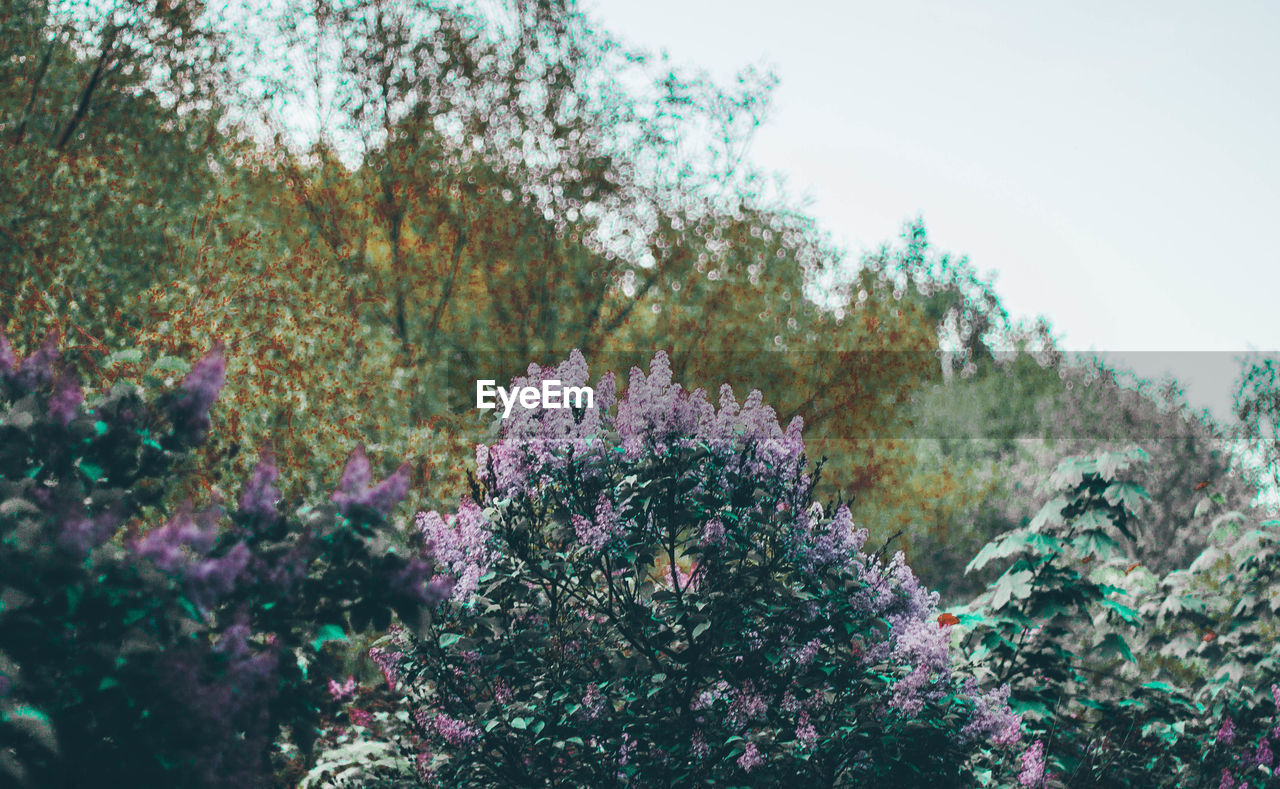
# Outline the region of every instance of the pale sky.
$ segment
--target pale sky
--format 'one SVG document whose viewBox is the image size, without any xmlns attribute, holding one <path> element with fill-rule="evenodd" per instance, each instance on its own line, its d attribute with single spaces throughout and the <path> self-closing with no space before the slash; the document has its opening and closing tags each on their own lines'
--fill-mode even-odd
<svg viewBox="0 0 1280 789">
<path fill-rule="evenodd" d="M 969 255 L 978 271 L 995 273 L 997 289 L 1014 316 L 1046 315 L 1068 351 L 1161 352 L 1131 357 L 1147 376 L 1170 370 L 1186 381 L 1191 404 L 1225 414 L 1240 351 L 1280 349 L 1280 248 L 1270 236 L 1280 211 L 1280 3 L 1050 3 L 790 0 L 583 0 L 584 9 L 627 43 L 727 79 L 747 64 L 770 66 L 780 77 L 770 121 L 758 132 L 751 156 L 760 167 L 785 174 L 791 191 L 813 198 L 808 212 L 852 253 L 894 239 L 905 218 L 922 214 L 938 249 Z"/>
</svg>

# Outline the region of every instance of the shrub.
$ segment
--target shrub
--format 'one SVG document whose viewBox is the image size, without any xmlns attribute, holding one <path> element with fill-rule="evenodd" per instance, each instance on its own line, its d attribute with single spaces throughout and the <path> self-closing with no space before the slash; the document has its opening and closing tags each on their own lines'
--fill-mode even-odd
<svg viewBox="0 0 1280 789">
<path fill-rule="evenodd" d="M 700 390 L 691 393 L 672 383 L 666 356 L 658 353 L 647 375 L 635 368 L 622 398 L 610 373 L 595 383 L 595 409 L 518 410 L 502 422 L 497 443 L 479 447 L 471 494 L 453 514 L 420 513 L 418 523 L 441 565 L 459 579 L 424 636 L 402 630 L 376 653 L 394 689 L 403 696 L 422 776 L 449 786 L 536 785 L 792 785 L 807 778 L 828 785 L 949 785 L 967 782 L 986 752 L 1019 740 L 1019 722 L 997 692 L 984 694 L 952 664 L 948 623 L 937 620 L 936 597 L 920 586 L 902 558 L 862 551 L 867 532 L 855 529 L 846 507 L 816 505 L 798 418 L 784 429 L 756 392 L 740 404 L 725 386 L 716 409 Z M 525 386 L 550 377 L 577 387 L 588 383 L 586 363 L 577 352 L 557 368 L 530 367 Z"/>
<path fill-rule="evenodd" d="M 375 486 L 363 451 L 353 455 L 331 502 L 287 509 L 273 486 L 279 473 L 267 452 L 234 505 L 216 501 L 199 511 L 189 505 L 145 533 L 140 528 L 173 482 L 177 461 L 206 436 L 209 410 L 223 383 L 225 361 L 217 348 L 194 365 L 177 389 L 153 398 L 122 382 L 88 405 L 77 382 L 57 365 L 57 339 L 53 337 L 21 362 L 0 337 L 0 767 L 9 783 L 34 786 L 254 786 L 269 783 L 273 748 L 284 726 L 292 746 L 308 751 L 320 717 L 337 708 L 326 687 L 335 657 L 326 645 L 355 629 L 389 626 L 393 612 L 416 627 L 426 609 L 448 592 L 426 561 L 396 549 L 387 516 L 408 488 L 405 466 Z"/>
<path fill-rule="evenodd" d="M 1209 534 L 1210 546 L 1190 567 L 1159 578 L 1122 548 L 1139 537 L 1138 516 L 1148 494 L 1130 479 L 1147 454 L 1137 449 L 1063 461 L 1050 477 L 1051 497 L 1032 520 L 987 544 L 968 565 L 973 571 L 1001 558 L 1013 560 L 981 596 L 952 612 L 971 658 L 1011 687 L 1010 705 L 1025 716 L 1026 727 L 1037 740 L 1036 779 L 1064 786 L 1236 787 L 1272 785 L 1273 747 L 1280 747 L 1280 694 L 1275 635 L 1277 540 L 1271 529 L 1241 529 L 1241 513 L 1219 516 Z M 1011 783 L 1019 765 L 1006 764 L 1004 774 Z"/>
</svg>

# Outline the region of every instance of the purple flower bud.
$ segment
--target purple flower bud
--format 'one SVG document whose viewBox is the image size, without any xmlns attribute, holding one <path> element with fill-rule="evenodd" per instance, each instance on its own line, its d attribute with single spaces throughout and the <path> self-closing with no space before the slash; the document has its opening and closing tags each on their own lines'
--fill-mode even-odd
<svg viewBox="0 0 1280 789">
<path fill-rule="evenodd" d="M 364 450 L 363 444 L 357 446 L 349 458 L 339 483 L 339 491 L 334 494 L 333 500 L 337 502 L 339 493 L 351 497 L 366 488 L 371 480 L 371 467 Z"/>
<path fill-rule="evenodd" d="M 56 381 L 53 394 L 49 398 L 47 407 L 50 418 L 65 426 L 75 417 L 84 398 L 82 389 L 74 378 L 64 374 L 59 376 Z"/>
<path fill-rule="evenodd" d="M 269 523 L 273 522 L 280 516 L 275 506 L 281 495 L 274 485 L 279 477 L 279 471 L 274 461 L 274 454 L 269 448 L 262 452 L 261 458 L 243 491 L 240 500 L 240 509 L 243 513 L 260 518 Z"/>
</svg>

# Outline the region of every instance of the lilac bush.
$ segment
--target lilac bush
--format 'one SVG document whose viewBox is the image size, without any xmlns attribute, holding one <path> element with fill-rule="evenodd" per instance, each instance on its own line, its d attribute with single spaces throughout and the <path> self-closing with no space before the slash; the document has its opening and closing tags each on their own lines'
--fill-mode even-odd
<svg viewBox="0 0 1280 789">
<path fill-rule="evenodd" d="M 417 524 L 440 564 L 458 582 L 424 634 L 401 630 L 375 656 L 408 714 L 421 780 L 452 786 L 537 785 L 793 785 L 806 779 L 828 785 L 966 784 L 992 752 L 1019 753 L 1019 718 L 1007 708 L 1007 690 L 983 691 L 951 657 L 949 623 L 939 619 L 936 596 L 920 585 L 901 557 L 866 550 L 867 532 L 855 527 L 846 507 L 813 501 L 817 470 L 806 459 L 799 418 L 784 427 L 756 392 L 741 402 L 723 386 L 717 404 L 674 383 L 666 357 L 659 352 L 646 372 L 634 368 L 623 393 L 611 374 L 594 382 L 595 409 L 516 409 L 501 425 L 497 442 L 479 447 L 472 493 L 452 514 L 421 513 Z M 557 367 L 531 366 L 519 386 L 556 378 L 569 387 L 589 384 L 586 362 L 577 352 Z"/>
<path fill-rule="evenodd" d="M 201 508 L 188 503 L 161 523 L 149 522 L 178 480 L 177 463 L 210 430 L 209 412 L 225 379 L 225 360 L 218 346 L 195 364 L 176 389 L 152 399 L 124 383 L 88 402 L 72 371 L 59 365 L 57 338 L 53 336 L 23 360 L 0 336 L 0 786 L 265 786 L 274 782 L 281 742 L 305 761 L 322 719 L 338 712 L 355 688 L 341 679 L 334 646 L 356 631 L 387 628 L 394 615 L 416 627 L 450 589 L 416 547 L 405 546 L 387 516 L 408 490 L 407 466 L 374 485 L 369 460 L 357 449 L 331 501 L 311 507 L 281 500 L 275 459 L 267 451 L 238 496 L 238 508 L 216 500 Z"/>
</svg>

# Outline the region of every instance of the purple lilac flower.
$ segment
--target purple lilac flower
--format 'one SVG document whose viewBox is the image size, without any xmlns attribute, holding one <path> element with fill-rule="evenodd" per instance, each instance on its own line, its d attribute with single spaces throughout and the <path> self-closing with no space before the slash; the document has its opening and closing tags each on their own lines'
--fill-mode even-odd
<svg viewBox="0 0 1280 789">
<path fill-rule="evenodd" d="M 488 545 L 492 537 L 483 511 L 469 499 L 463 499 L 456 514 L 446 520 L 434 511 L 418 514 L 417 526 L 428 543 L 428 548 L 439 563 L 457 576 L 457 582 L 450 597 L 456 602 L 467 602 L 478 588 L 479 578 L 487 572 L 494 557 Z"/>
<path fill-rule="evenodd" d="M 1046 767 L 1043 750 L 1043 744 L 1041 740 L 1037 740 L 1020 756 L 1021 770 L 1018 776 L 1019 783 L 1023 786 L 1038 789 L 1045 786 L 1046 780 Z"/>
<path fill-rule="evenodd" d="M 1252 765 L 1262 767 L 1270 768 L 1274 760 L 1274 756 L 1271 750 L 1268 739 L 1264 737 L 1259 744 L 1254 754 L 1249 761 Z"/>
<path fill-rule="evenodd" d="M 437 713 L 432 722 L 432 727 L 437 735 L 450 745 L 461 746 L 475 739 L 479 734 L 479 729 L 461 720 L 453 718 L 443 713 Z"/>
<path fill-rule="evenodd" d="M 1225 768 L 1222 772 L 1219 787 L 1219 789 L 1236 789 L 1237 785 L 1235 779 Z"/>
<path fill-rule="evenodd" d="M 1234 723 L 1231 717 L 1227 717 L 1218 731 L 1216 737 L 1216 742 L 1220 744 L 1230 745 L 1234 742 L 1236 734 Z"/>
<path fill-rule="evenodd" d="M 184 573 L 186 584 L 187 594 L 196 605 L 208 609 L 216 600 L 232 591 L 236 581 L 249 563 L 252 555 L 247 545 L 240 541 L 223 556 L 201 560 L 188 565 Z"/>
<path fill-rule="evenodd" d="M 765 759 L 760 753 L 755 743 L 748 743 L 745 748 L 743 753 L 737 758 L 737 763 L 742 770 L 749 773 L 756 767 L 763 763 Z"/>
<path fill-rule="evenodd" d="M 724 525 L 720 518 L 716 517 L 705 523 L 702 529 L 701 536 L 701 541 L 704 546 L 709 546 L 722 545 L 725 541 L 725 530 Z"/>
<path fill-rule="evenodd" d="M 509 703 L 513 696 L 513 692 L 509 686 L 502 680 L 497 680 L 493 685 L 493 698 L 498 704 L 505 705 Z"/>
<path fill-rule="evenodd" d="M 950 641 L 946 631 L 935 626 L 931 621 L 900 615 L 890 617 L 890 654 L 899 663 L 912 667 L 911 672 L 894 685 L 890 705 L 909 717 L 919 715 L 927 701 L 940 699 L 945 694 L 951 675 Z"/>
<path fill-rule="evenodd" d="M 399 677 L 399 668 L 403 653 L 397 651 L 387 650 L 377 647 L 371 647 L 368 652 L 370 658 L 382 671 L 389 687 L 395 690 Z"/>
<path fill-rule="evenodd" d="M 811 721 L 808 712 L 802 711 L 799 716 L 795 733 L 798 742 L 807 749 L 811 748 L 816 744 L 818 735 L 816 730 Z"/>
<path fill-rule="evenodd" d="M 361 444 L 351 455 L 339 483 L 338 490 L 332 494 L 331 500 L 338 504 L 339 511 L 347 515 L 353 506 L 364 506 L 384 515 L 389 514 L 408 492 L 410 477 L 408 462 L 404 463 L 393 473 L 376 486 L 371 486 L 371 467 Z"/>
<path fill-rule="evenodd" d="M 328 689 L 332 699 L 339 702 L 343 702 L 353 698 L 356 690 L 356 683 L 353 676 L 349 675 L 347 679 L 341 684 L 331 678 L 328 682 Z"/>
<path fill-rule="evenodd" d="M 601 492 L 596 505 L 594 519 L 578 515 L 573 516 L 572 520 L 578 539 L 594 551 L 601 551 L 615 539 L 625 533 L 625 525 L 621 521 L 608 496 Z"/>
<path fill-rule="evenodd" d="M 58 346 L 59 333 L 55 330 L 49 333 L 36 351 L 30 354 L 10 376 L 13 383 L 22 391 L 32 391 L 49 382 L 54 376 L 54 365 L 59 357 Z"/>
<path fill-rule="evenodd" d="M 588 687 L 581 701 L 581 708 L 580 713 L 585 720 L 592 721 L 600 717 L 604 708 L 604 697 L 600 692 L 598 687 L 595 683 L 591 683 Z"/>
<path fill-rule="evenodd" d="M 764 718 L 767 714 L 768 708 L 768 701 L 761 695 L 757 693 L 753 683 L 747 682 L 738 690 L 734 693 L 729 708 L 726 721 L 731 728 L 740 730 L 753 720 Z"/>
<path fill-rule="evenodd" d="M 623 766 L 627 765 L 631 757 L 635 752 L 637 748 L 637 742 L 629 733 L 623 732 L 621 739 L 621 743 L 618 751 L 617 762 L 619 766 Z"/>
<path fill-rule="evenodd" d="M 225 383 L 226 362 L 222 342 L 216 342 L 210 351 L 195 363 L 184 378 L 180 386 L 182 394 L 174 401 L 170 413 L 176 427 L 181 430 L 190 432 L 197 441 L 202 440 L 210 425 L 208 412 Z"/>
<path fill-rule="evenodd" d="M 710 748 L 701 730 L 696 730 L 691 737 L 691 751 L 694 756 L 699 759 L 705 759 L 710 753 Z"/>
<path fill-rule="evenodd" d="M 84 397 L 83 392 L 77 381 L 68 375 L 64 374 L 58 376 L 55 383 L 54 390 L 48 401 L 47 407 L 50 418 L 64 426 L 68 425 L 76 415 Z"/>
<path fill-rule="evenodd" d="M 992 744 L 999 746 L 1011 745 L 1021 738 L 1022 715 L 1013 712 L 1009 707 L 1010 685 L 1002 685 L 985 694 L 980 693 L 976 681 L 971 678 L 965 682 L 965 692 L 973 701 L 974 709 L 970 719 L 961 730 L 961 737 L 966 741 L 973 741 L 982 738 L 988 738 Z"/>
<path fill-rule="evenodd" d="M 279 477 L 279 471 L 275 461 L 274 454 L 269 448 L 263 450 L 261 457 L 243 491 L 239 502 L 241 512 L 259 518 L 268 523 L 272 523 L 278 519 L 277 503 L 281 496 L 275 484 Z"/>
<path fill-rule="evenodd" d="M 216 537 L 217 511 L 209 508 L 194 517 L 187 506 L 163 526 L 148 533 L 135 547 L 138 556 L 149 559 L 165 572 L 174 572 L 184 565 L 186 558 L 183 549 L 186 545 L 199 555 L 208 554 Z"/>
</svg>

